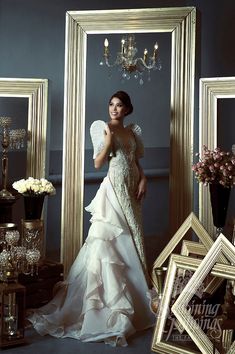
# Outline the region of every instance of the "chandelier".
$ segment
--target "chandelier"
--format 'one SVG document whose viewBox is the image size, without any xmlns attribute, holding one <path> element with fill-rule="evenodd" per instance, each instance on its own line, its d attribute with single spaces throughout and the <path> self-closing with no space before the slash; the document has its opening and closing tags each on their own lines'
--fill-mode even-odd
<svg viewBox="0 0 235 354">
<path fill-rule="evenodd" d="M 161 70 L 161 63 L 159 58 L 157 54 L 158 50 L 158 46 L 157 41 L 154 46 L 152 54 L 149 54 L 147 49 L 144 48 L 143 57 L 136 57 L 138 50 L 136 46 L 135 37 L 133 34 L 129 34 L 122 37 L 121 41 L 121 45 L 120 52 L 117 52 L 116 58 L 113 63 L 110 63 L 109 58 L 110 58 L 109 43 L 107 37 L 104 42 L 104 61 L 99 62 L 101 66 L 105 65 L 110 68 L 117 66 L 121 72 L 122 79 L 129 80 L 133 74 L 134 78 L 139 80 L 141 86 L 144 82 L 143 73 L 147 71 L 148 75 L 148 81 L 150 81 L 150 70 Z"/>
</svg>

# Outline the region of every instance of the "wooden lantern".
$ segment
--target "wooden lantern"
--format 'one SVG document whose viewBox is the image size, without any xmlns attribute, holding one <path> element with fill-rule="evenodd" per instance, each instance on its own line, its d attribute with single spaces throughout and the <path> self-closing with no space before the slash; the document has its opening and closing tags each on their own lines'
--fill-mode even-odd
<svg viewBox="0 0 235 354">
<path fill-rule="evenodd" d="M 11 282 L 13 283 L 0 283 L 0 347 L 4 347 L 13 346 L 24 343 L 24 333 L 25 311 L 25 287 L 17 283 Z"/>
</svg>

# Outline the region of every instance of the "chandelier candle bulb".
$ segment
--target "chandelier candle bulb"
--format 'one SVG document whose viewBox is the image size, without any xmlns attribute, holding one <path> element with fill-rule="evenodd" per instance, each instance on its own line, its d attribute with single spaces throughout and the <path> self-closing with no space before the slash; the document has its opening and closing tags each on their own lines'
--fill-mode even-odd
<svg viewBox="0 0 235 354">
<path fill-rule="evenodd" d="M 156 58 L 158 47 L 158 43 L 156 42 L 154 46 L 154 50 L 153 55 L 154 61 Z"/>
<path fill-rule="evenodd" d="M 121 43 L 121 53 L 124 54 L 124 50 L 125 40 L 126 39 L 122 38 Z"/>
<path fill-rule="evenodd" d="M 144 58 L 143 58 L 146 63 L 147 60 L 148 51 L 146 48 L 144 51 Z"/>
<path fill-rule="evenodd" d="M 109 43 L 107 38 L 105 38 L 104 45 L 104 55 L 107 56 L 109 55 L 109 48 L 108 50 Z"/>
</svg>

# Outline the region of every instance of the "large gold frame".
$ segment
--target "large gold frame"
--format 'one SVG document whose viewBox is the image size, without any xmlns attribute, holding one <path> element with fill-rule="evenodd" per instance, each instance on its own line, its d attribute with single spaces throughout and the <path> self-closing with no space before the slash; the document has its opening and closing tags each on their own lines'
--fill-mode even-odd
<svg viewBox="0 0 235 354">
<path fill-rule="evenodd" d="M 84 138 L 85 116 L 86 68 L 86 47 L 88 34 L 113 33 L 132 33 L 169 32 L 172 36 L 171 83 L 171 120 L 170 129 L 171 139 L 170 194 L 170 224 L 174 233 L 192 209 L 193 188 L 191 167 L 192 163 L 193 137 L 194 91 L 195 52 L 196 12 L 195 7 L 178 7 L 176 8 L 158 8 L 111 10 L 71 11 L 66 13 L 65 66 L 64 130 L 63 143 L 63 171 L 62 194 L 61 241 L 61 259 L 67 272 L 83 242 L 83 205 L 84 183 Z"/>
<path fill-rule="evenodd" d="M 216 78 L 204 78 L 200 79 L 200 97 L 199 106 L 200 110 L 199 123 L 199 146 L 202 150 L 203 145 L 206 145 L 209 149 L 213 149 L 217 147 L 217 100 L 223 98 L 235 98 L 235 77 L 220 77 Z M 212 213 L 211 209 L 210 198 L 208 188 L 206 188 L 200 184 L 199 187 L 199 218 L 205 228 L 206 228 L 210 235 L 215 235 L 215 228 L 213 224 Z"/>
<path fill-rule="evenodd" d="M 27 158 L 26 177 L 31 176 L 38 178 L 45 177 L 46 163 L 46 144 L 47 122 L 48 87 L 48 80 L 46 79 L 11 78 L 0 78 L 0 97 L 20 97 L 28 99 L 28 128 L 29 137 L 27 147 Z"/>
</svg>

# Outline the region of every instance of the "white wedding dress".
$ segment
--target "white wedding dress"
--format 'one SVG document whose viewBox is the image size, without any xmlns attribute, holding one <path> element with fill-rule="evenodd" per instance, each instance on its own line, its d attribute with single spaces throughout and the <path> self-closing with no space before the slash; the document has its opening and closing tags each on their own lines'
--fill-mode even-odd
<svg viewBox="0 0 235 354">
<path fill-rule="evenodd" d="M 115 139 L 114 150 L 110 156 L 108 176 L 104 178 L 95 197 L 86 209 L 91 213 L 91 224 L 87 238 L 72 266 L 66 281 L 62 282 L 54 298 L 45 306 L 32 312 L 28 318 L 32 323 L 35 329 L 42 335 L 49 334 L 56 337 L 68 337 L 77 339 L 85 342 L 102 341 L 111 345 L 127 345 L 126 338 L 136 331 L 144 329 L 154 325 L 155 317 L 150 309 L 149 300 L 149 291 L 145 277 L 146 265 L 142 239 L 141 206 L 136 200 L 135 193 L 139 177 L 139 172 L 135 162 L 136 157 L 140 157 L 143 152 L 140 136 L 141 132 L 137 125 L 131 125 L 126 128 L 133 130 L 133 139 L 130 139 L 128 146 L 124 146 L 119 139 Z M 91 135 L 94 147 L 94 158 L 103 147 L 103 140 L 105 123 L 101 121 L 95 121 L 91 127 Z"/>
</svg>

